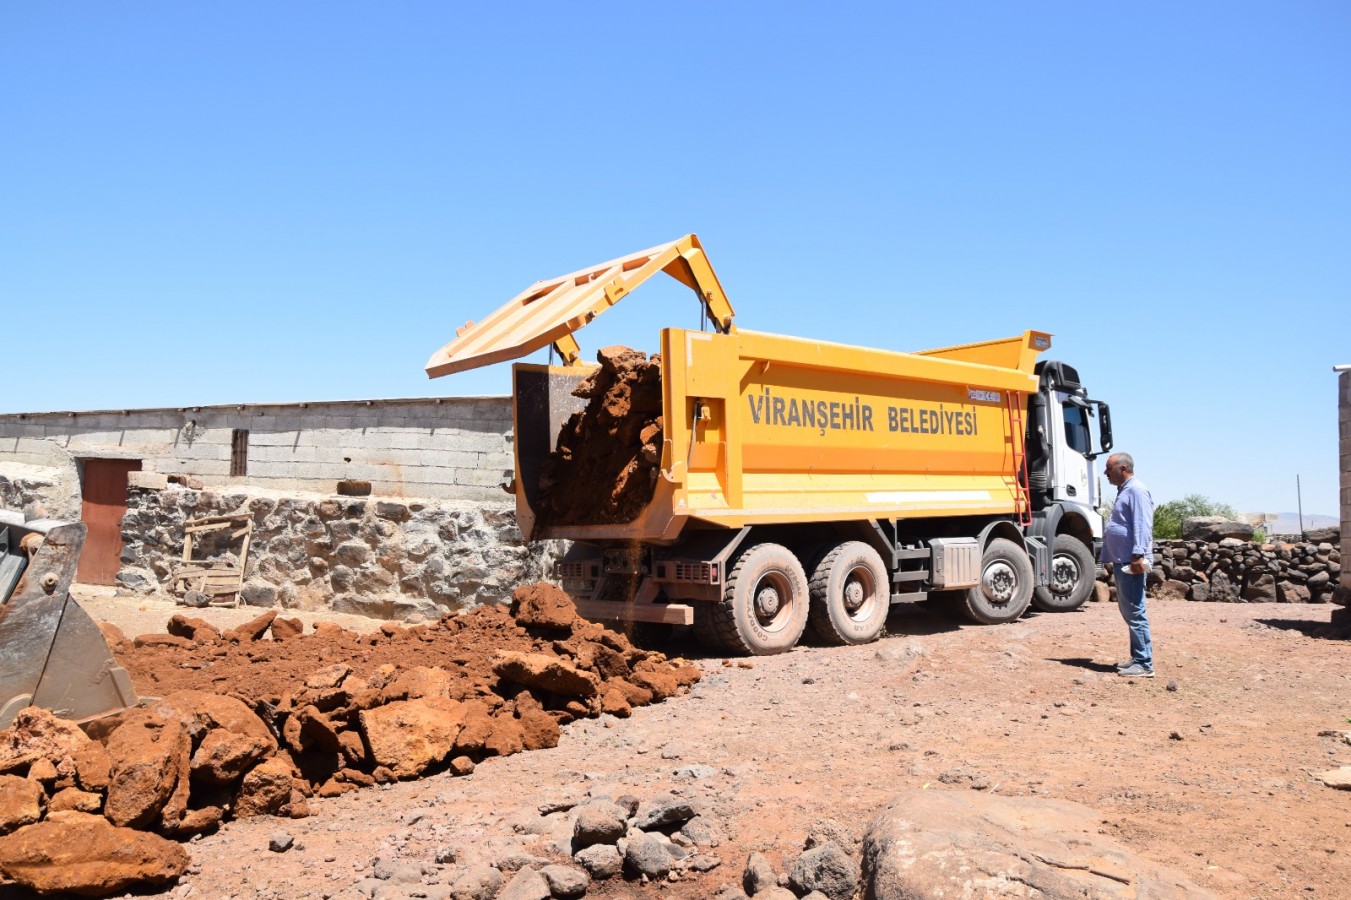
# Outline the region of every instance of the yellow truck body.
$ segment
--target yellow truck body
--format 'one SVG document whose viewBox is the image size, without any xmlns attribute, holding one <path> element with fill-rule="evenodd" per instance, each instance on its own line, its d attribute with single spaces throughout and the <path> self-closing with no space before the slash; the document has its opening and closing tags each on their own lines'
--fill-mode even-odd
<svg viewBox="0 0 1351 900">
<path fill-rule="evenodd" d="M 558 429 L 525 420 L 538 413 L 539 403 L 521 401 L 536 392 L 518 387 L 543 379 L 558 381 L 548 393 L 564 406 L 549 418 L 556 423 L 582 404 L 565 391 L 587 373 L 577 367 L 517 365 L 516 424 L 518 443 L 516 486 L 518 522 L 526 537 L 583 540 L 631 540 L 671 543 L 689 522 L 733 528 L 764 524 L 966 515 L 1015 515 L 1026 510 L 1028 499 L 1017 478 L 1022 436 L 1019 425 L 1026 394 L 1038 388 L 1032 369 L 1038 354 L 1050 346 L 1050 336 L 1033 330 L 1012 338 L 914 354 L 893 352 L 740 330 L 726 335 L 672 328 L 661 331 L 664 436 L 660 477 L 651 504 L 630 523 L 536 527 L 531 489 L 540 454 L 549 452 Z"/>
</svg>

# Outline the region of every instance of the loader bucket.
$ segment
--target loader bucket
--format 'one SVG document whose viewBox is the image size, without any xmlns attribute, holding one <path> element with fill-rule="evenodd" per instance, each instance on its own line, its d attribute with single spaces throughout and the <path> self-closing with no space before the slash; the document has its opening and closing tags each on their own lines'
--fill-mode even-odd
<svg viewBox="0 0 1351 900">
<path fill-rule="evenodd" d="M 31 705 L 45 708 L 64 718 L 81 720 L 109 714 L 137 704 L 137 696 L 124 669 L 116 664 L 99 628 L 69 593 L 87 532 L 84 524 L 41 520 L 24 523 L 0 520 L 0 729 L 9 727 L 18 711 Z"/>
</svg>

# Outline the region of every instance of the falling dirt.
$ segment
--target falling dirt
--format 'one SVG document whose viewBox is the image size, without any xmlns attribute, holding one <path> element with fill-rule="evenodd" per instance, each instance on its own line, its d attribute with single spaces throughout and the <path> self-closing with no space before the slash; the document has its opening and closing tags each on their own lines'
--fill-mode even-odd
<svg viewBox="0 0 1351 900">
<path fill-rule="evenodd" d="M 660 357 L 620 346 L 602 348 L 596 356 L 601 367 L 572 392 L 589 401 L 585 409 L 571 417 L 559 433 L 556 450 L 546 460 L 540 480 L 542 499 L 538 513 L 542 525 L 616 524 L 633 521 L 651 501 L 661 457 L 663 431 Z"/>
</svg>

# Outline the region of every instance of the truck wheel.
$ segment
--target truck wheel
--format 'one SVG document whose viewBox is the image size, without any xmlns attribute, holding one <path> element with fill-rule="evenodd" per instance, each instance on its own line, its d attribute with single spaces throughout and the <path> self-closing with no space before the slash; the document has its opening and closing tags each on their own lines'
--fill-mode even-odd
<svg viewBox="0 0 1351 900">
<path fill-rule="evenodd" d="M 719 632 L 715 626 L 714 619 L 717 614 L 714 606 L 719 604 L 701 603 L 696 608 L 693 626 L 693 631 L 697 642 L 706 649 L 718 653 L 727 651 Z"/>
<path fill-rule="evenodd" d="M 1037 609 L 1048 612 L 1066 612 L 1079 609 L 1091 595 L 1096 574 L 1096 568 L 1090 550 L 1080 541 L 1066 533 L 1054 537 L 1049 583 L 1035 587 L 1032 603 Z"/>
<path fill-rule="evenodd" d="M 837 645 L 867 643 L 877 639 L 883 631 L 890 606 L 889 580 L 886 568 L 879 554 L 868 544 L 852 541 L 835 546 L 814 566 L 809 583 L 810 604 L 809 623 L 816 634 L 826 643 Z"/>
<path fill-rule="evenodd" d="M 982 556 L 980 584 L 964 590 L 965 614 L 973 621 L 984 624 L 1000 624 L 1013 621 L 1023 614 L 1032 598 L 1035 577 L 1031 562 L 1024 550 L 1008 539 L 994 538 L 986 547 Z"/>
<path fill-rule="evenodd" d="M 805 629 L 808 616 L 808 584 L 802 565 L 788 549 L 779 544 L 763 543 L 752 546 L 741 555 L 728 575 L 721 603 L 710 604 L 707 611 L 720 641 L 729 652 L 753 655 L 768 655 L 786 652 L 795 645 Z"/>
</svg>

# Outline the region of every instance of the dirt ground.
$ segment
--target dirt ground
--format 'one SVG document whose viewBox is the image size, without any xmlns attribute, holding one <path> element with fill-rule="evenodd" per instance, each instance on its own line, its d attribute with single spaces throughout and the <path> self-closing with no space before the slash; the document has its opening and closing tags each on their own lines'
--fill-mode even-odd
<svg viewBox="0 0 1351 900">
<path fill-rule="evenodd" d="M 680 882 L 647 885 L 618 879 L 594 885 L 588 897 L 708 897 L 739 878 L 748 853 L 760 850 L 782 873 L 800 851 L 809 827 L 832 818 L 855 838 L 895 793 L 909 787 L 1064 798 L 1098 810 L 1103 832 L 1224 897 L 1345 897 L 1351 881 L 1351 792 L 1324 787 L 1311 774 L 1351 763 L 1351 746 L 1340 736 L 1351 729 L 1351 643 L 1312 636 L 1327 625 L 1333 606 L 1151 602 L 1158 678 L 1134 681 L 1116 676 L 1111 663 L 1127 655 L 1125 629 L 1114 605 L 1093 604 L 1074 614 L 1032 615 L 1012 625 L 980 628 L 926 607 L 895 607 L 881 642 L 853 648 L 802 647 L 784 656 L 728 661 L 681 643 L 657 648 L 694 659 L 705 676 L 689 694 L 635 710 L 630 719 L 595 718 L 567 724 L 558 747 L 485 761 L 469 776 L 438 775 L 314 801 L 309 819 L 241 819 L 188 844 L 194 865 L 170 897 L 336 897 L 369 877 L 380 859 L 422 863 L 427 882 L 449 881 L 459 867 L 521 853 L 547 857 L 564 830 L 566 814 L 548 810 L 593 795 L 688 799 L 720 834 L 718 867 Z M 130 636 L 163 629 L 173 607 L 81 587 L 77 596 L 95 619 L 113 622 Z M 240 625 L 258 609 L 188 611 L 224 626 Z M 268 840 L 283 830 L 297 842 L 286 852 L 270 852 Z M 369 620 L 305 614 L 371 629 Z"/>
</svg>

